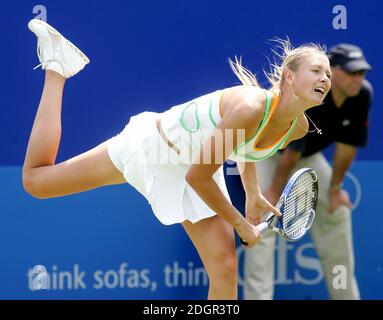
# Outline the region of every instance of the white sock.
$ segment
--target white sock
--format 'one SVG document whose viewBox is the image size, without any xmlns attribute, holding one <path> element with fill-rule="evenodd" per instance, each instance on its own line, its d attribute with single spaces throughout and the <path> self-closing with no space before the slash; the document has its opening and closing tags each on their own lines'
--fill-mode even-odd
<svg viewBox="0 0 383 320">
<path fill-rule="evenodd" d="M 58 73 L 63 76 L 64 76 L 62 67 L 61 66 L 58 62 L 54 61 L 49 61 L 51 62 L 48 62 L 46 67 L 45 70 L 49 70 L 54 71 Z"/>
</svg>

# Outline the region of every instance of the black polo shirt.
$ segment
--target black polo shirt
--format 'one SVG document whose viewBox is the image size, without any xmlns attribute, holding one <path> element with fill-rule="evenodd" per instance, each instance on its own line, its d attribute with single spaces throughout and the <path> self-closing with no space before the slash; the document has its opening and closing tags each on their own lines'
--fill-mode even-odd
<svg viewBox="0 0 383 320">
<path fill-rule="evenodd" d="M 301 139 L 291 142 L 287 148 L 301 152 L 303 158 L 322 150 L 334 142 L 339 142 L 360 147 L 366 146 L 368 141 L 368 116 L 373 97 L 373 90 L 371 84 L 366 80 L 364 80 L 362 88 L 358 96 L 347 98 L 339 109 L 337 108 L 333 100 L 331 92 L 327 94 L 323 105 L 312 108 L 306 111 L 307 114 L 316 125 L 322 132 L 321 136 L 318 132 L 309 133 Z M 313 124 L 309 121 L 309 131 L 314 130 Z"/>
</svg>

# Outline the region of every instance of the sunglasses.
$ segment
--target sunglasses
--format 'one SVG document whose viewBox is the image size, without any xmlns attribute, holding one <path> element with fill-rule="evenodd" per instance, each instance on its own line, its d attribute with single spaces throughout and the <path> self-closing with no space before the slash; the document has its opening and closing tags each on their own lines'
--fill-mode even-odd
<svg viewBox="0 0 383 320">
<path fill-rule="evenodd" d="M 356 76 L 356 75 L 360 76 L 364 76 L 365 75 L 367 71 L 365 70 L 361 70 L 350 72 L 344 70 L 348 75 L 352 76 Z"/>
</svg>

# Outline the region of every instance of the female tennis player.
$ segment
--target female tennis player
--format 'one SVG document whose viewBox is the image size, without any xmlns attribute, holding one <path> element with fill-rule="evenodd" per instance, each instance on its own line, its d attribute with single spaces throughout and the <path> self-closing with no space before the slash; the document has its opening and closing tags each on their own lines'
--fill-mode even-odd
<svg viewBox="0 0 383 320">
<path fill-rule="evenodd" d="M 209 299 L 237 299 L 237 264 L 234 229 L 249 246 L 254 246 L 259 239 L 259 232 L 255 226 L 266 211 L 280 212 L 261 195 L 257 182 L 255 162 L 269 157 L 292 141 L 305 135 L 309 125 L 303 111 L 321 104 L 329 90 L 331 73 L 328 59 L 324 50 L 319 46 L 312 44 L 293 49 L 288 41 L 281 42 L 284 52 L 281 66 L 275 65 L 269 76 L 272 86 L 270 90 L 261 89 L 254 75 L 242 66 L 241 61 L 230 62 L 232 69 L 243 84 L 213 92 L 173 107 L 162 113 L 144 112 L 132 117 L 121 133 L 86 152 L 61 163 L 55 163 L 61 136 L 61 118 L 62 98 L 65 81 L 82 70 L 89 61 L 85 54 L 52 27 L 42 21 L 34 19 L 29 22 L 29 28 L 38 38 L 38 55 L 42 68 L 46 71 L 44 88 L 30 136 L 23 168 L 23 184 L 26 191 L 34 197 L 42 199 L 73 194 L 103 186 L 128 182 L 148 200 L 156 217 L 164 224 L 181 223 L 198 251 L 209 278 Z M 232 205 L 225 185 L 222 164 L 228 158 L 237 162 L 246 194 L 246 218 Z"/>
</svg>

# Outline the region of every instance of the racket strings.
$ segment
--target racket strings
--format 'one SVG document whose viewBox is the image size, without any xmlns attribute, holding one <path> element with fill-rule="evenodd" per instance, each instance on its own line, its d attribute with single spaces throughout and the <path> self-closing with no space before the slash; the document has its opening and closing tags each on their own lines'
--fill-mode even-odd
<svg viewBox="0 0 383 320">
<path fill-rule="evenodd" d="M 290 197 L 287 205 L 288 207 L 286 216 L 284 220 L 284 228 L 287 235 L 294 238 L 298 236 L 305 228 L 311 217 L 310 211 L 313 207 L 313 201 L 310 201 L 312 198 L 308 189 L 300 187 Z M 308 187 L 310 190 L 310 185 Z"/>
<path fill-rule="evenodd" d="M 316 190 L 314 186 L 314 182 L 311 174 L 307 173 L 299 177 L 290 192 L 286 200 L 283 218 L 283 227 L 286 237 L 293 239 L 299 237 L 306 229 L 307 224 L 312 219 L 311 209 L 314 209 L 316 201 Z"/>
</svg>

